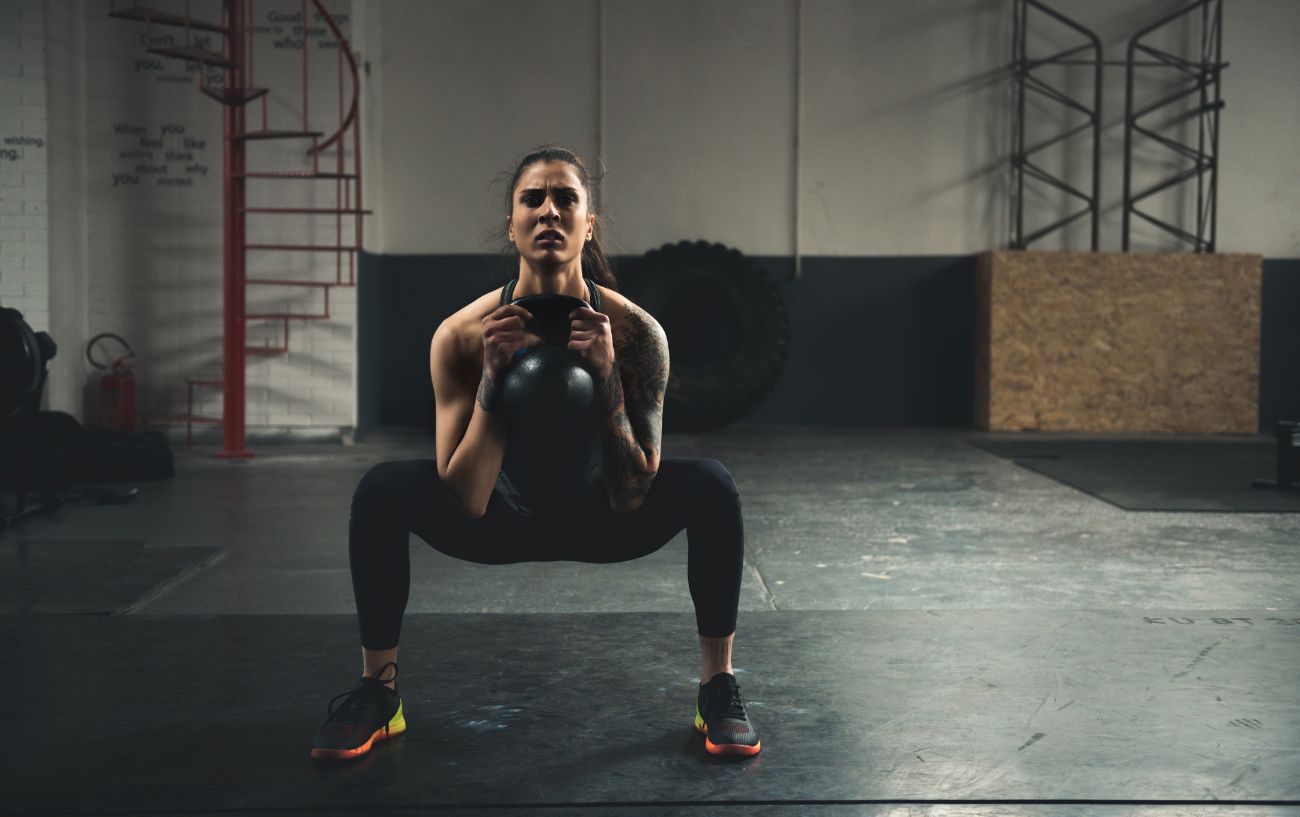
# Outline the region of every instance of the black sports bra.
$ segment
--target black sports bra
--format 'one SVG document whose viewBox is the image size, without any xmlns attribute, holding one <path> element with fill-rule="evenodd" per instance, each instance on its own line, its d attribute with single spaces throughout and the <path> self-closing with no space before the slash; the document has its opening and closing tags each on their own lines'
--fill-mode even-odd
<svg viewBox="0 0 1300 817">
<path fill-rule="evenodd" d="M 603 313 L 601 297 L 599 289 L 592 279 L 584 277 L 590 295 L 588 302 L 595 311 Z M 513 299 L 513 294 L 515 287 L 518 282 L 518 278 L 514 278 L 507 283 L 503 289 L 501 298 L 500 305 L 508 305 Z"/>
</svg>

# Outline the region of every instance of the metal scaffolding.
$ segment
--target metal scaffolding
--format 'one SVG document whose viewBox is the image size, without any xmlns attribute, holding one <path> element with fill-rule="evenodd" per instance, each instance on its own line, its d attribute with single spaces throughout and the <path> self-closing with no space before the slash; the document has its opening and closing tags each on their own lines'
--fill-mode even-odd
<svg viewBox="0 0 1300 817">
<path fill-rule="evenodd" d="M 1219 114 L 1224 105 L 1221 95 L 1221 71 L 1229 65 L 1222 61 L 1222 0 L 1199 0 L 1186 8 L 1164 17 L 1135 34 L 1129 41 L 1126 64 L 1126 99 L 1124 145 L 1123 250 L 1130 249 L 1132 216 L 1136 216 L 1187 243 L 1197 252 L 1214 252 L 1216 239 Z M 1190 166 L 1135 193 L 1132 188 L 1135 133 L 1192 162 Z M 1140 210 L 1138 204 L 1149 197 L 1180 185 L 1189 185 L 1194 179 L 1196 192 L 1196 222 L 1195 233 Z M 1195 61 L 1142 42 L 1151 35 L 1198 10 L 1200 14 L 1200 55 Z M 1179 72 L 1192 80 L 1187 85 L 1135 111 L 1135 76 L 1139 67 Z M 1192 118 L 1197 118 L 1197 141 L 1195 147 L 1180 141 L 1167 133 L 1170 128 Z M 1168 115 L 1170 108 L 1194 94 L 1200 95 L 1197 106 Z M 1149 127 L 1139 123 L 1142 119 L 1163 113 L 1167 118 Z M 1139 62 L 1136 57 L 1140 53 L 1152 60 Z"/>
<path fill-rule="evenodd" d="M 1102 44 L 1094 33 L 1036 0 L 1014 0 L 1013 70 L 1016 83 L 1016 123 L 1012 161 L 1014 236 L 1010 247 L 1020 250 L 1086 215 L 1090 216 L 1092 250 L 1097 250 L 1099 237 L 1100 140 L 1102 96 Z M 1090 193 L 1080 190 L 1031 160 L 1030 156 L 1085 132 L 1091 132 L 1092 171 Z M 1083 202 L 1083 208 L 1025 234 L 1025 188 L 1026 176 L 1061 191 Z M 1030 91 L 1084 115 L 1087 121 L 1026 147 L 1026 99 Z M 1028 54 L 1029 13 L 1033 9 L 1082 35 L 1087 42 L 1050 55 L 1031 59 Z M 1087 101 L 1078 100 L 1032 73 L 1037 68 L 1058 65 L 1087 65 L 1093 67 L 1093 89 L 1090 108 Z M 1092 51 L 1089 59 L 1079 59 L 1078 55 Z"/>
</svg>

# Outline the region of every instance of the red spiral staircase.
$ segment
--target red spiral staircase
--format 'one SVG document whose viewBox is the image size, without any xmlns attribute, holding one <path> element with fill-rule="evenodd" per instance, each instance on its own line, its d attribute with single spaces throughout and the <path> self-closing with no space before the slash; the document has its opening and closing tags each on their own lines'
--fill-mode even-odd
<svg viewBox="0 0 1300 817">
<path fill-rule="evenodd" d="M 302 127 L 276 130 L 268 127 L 267 88 L 254 85 L 253 0 L 221 0 L 222 19 L 219 23 L 192 18 L 188 0 L 182 14 L 137 6 L 110 9 L 110 17 L 145 22 L 145 43 L 154 41 L 147 31 L 155 26 L 184 29 L 184 45 L 147 48 L 148 53 L 198 63 L 200 91 L 225 106 L 223 128 L 223 318 L 223 359 L 221 379 L 198 377 L 187 379 L 187 414 L 146 418 L 146 424 L 186 424 L 188 445 L 192 445 L 194 424 L 220 424 L 223 428 L 223 446 L 217 457 L 247 459 L 255 455 L 246 448 L 246 362 L 248 357 L 279 355 L 289 351 L 291 322 L 329 320 L 329 292 L 334 287 L 355 287 L 356 255 L 362 244 L 362 217 L 371 211 L 362 209 L 358 70 L 354 55 L 336 22 L 319 0 L 301 0 L 302 64 Z M 332 134 L 311 127 L 309 116 L 310 66 L 309 6 L 337 41 L 338 106 Z M 333 241 L 292 244 L 247 242 L 248 217 L 273 218 L 288 214 L 333 218 Z M 246 187 L 249 179 L 269 180 L 277 184 L 334 183 L 334 206 L 324 207 L 249 206 Z M 247 278 L 249 253 L 311 253 L 315 257 L 333 255 L 333 281 L 287 276 Z M 246 311 L 246 287 L 301 287 L 322 292 L 325 305 L 321 313 Z M 264 140 L 309 140 L 304 156 L 311 168 L 276 171 L 249 171 L 245 160 L 254 143 Z M 221 388 L 224 406 L 220 419 L 194 414 L 195 388 Z M 249 322 L 282 323 L 283 338 L 278 345 L 250 346 L 246 338 Z M 221 52 L 206 48 L 195 32 L 220 35 Z M 260 117 L 249 115 L 248 105 L 260 99 Z M 344 243 L 345 219 L 350 220 L 350 239 Z M 219 72 L 222 83 L 208 82 Z M 350 98 L 345 92 L 346 79 L 350 78 Z"/>
</svg>

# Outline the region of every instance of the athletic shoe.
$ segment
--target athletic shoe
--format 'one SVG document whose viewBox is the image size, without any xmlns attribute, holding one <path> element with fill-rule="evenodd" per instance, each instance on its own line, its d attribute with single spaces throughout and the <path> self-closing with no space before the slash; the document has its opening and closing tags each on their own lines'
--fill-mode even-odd
<svg viewBox="0 0 1300 817">
<path fill-rule="evenodd" d="M 381 679 L 388 667 L 393 667 L 392 680 L 397 677 L 397 664 L 389 662 L 370 677 L 362 677 L 357 687 L 336 697 L 329 702 L 328 715 L 313 743 L 310 756 L 319 759 L 345 759 L 356 758 L 368 753 L 377 742 L 389 739 L 406 731 L 402 702 L 396 691 L 389 689 Z"/>
<path fill-rule="evenodd" d="M 694 723 L 695 729 L 706 736 L 705 748 L 711 755 L 733 754 L 750 756 L 758 754 L 761 749 L 761 744 L 750 722 L 735 676 L 729 673 L 718 673 L 707 683 L 700 686 L 697 701 L 697 710 Z"/>
</svg>

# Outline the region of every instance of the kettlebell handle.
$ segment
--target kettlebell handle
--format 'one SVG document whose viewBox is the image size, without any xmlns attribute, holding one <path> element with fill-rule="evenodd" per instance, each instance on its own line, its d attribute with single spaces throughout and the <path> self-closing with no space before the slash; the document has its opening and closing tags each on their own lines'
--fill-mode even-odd
<svg viewBox="0 0 1300 817">
<path fill-rule="evenodd" d="M 510 305 L 518 305 L 529 311 L 534 318 L 528 322 L 529 328 L 541 337 L 546 344 L 567 347 L 569 336 L 569 314 L 576 309 L 583 307 L 590 308 L 590 304 L 583 299 L 574 296 L 559 294 L 535 294 L 513 299 Z"/>
<path fill-rule="evenodd" d="M 520 305 L 532 312 L 534 308 L 549 311 L 561 312 L 566 315 L 574 309 L 581 307 L 591 308 L 589 302 L 584 299 L 569 295 L 559 294 L 535 294 L 518 297 L 512 300 L 511 305 Z"/>
</svg>

